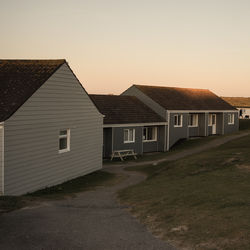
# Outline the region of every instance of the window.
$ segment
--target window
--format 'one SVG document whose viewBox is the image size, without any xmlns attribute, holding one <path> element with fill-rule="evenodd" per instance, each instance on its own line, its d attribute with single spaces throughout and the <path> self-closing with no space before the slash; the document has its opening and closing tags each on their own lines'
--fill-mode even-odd
<svg viewBox="0 0 250 250">
<path fill-rule="evenodd" d="M 179 115 L 174 115 L 174 127 L 182 127 L 182 115 L 181 115 L 177 114 Z"/>
<path fill-rule="evenodd" d="M 213 122 L 212 124 L 213 120 L 213 114 L 209 114 L 208 126 L 212 126 Z"/>
<path fill-rule="evenodd" d="M 70 129 L 66 129 L 64 130 L 60 130 L 59 135 L 59 153 L 67 152 L 70 151 Z"/>
<path fill-rule="evenodd" d="M 234 124 L 234 114 L 228 114 L 228 124 Z"/>
<path fill-rule="evenodd" d="M 157 127 L 144 127 L 143 130 L 143 141 L 157 141 Z"/>
<path fill-rule="evenodd" d="M 198 125 L 198 114 L 189 114 L 189 122 L 188 120 L 189 127 L 197 127 Z"/>
<path fill-rule="evenodd" d="M 124 129 L 124 143 L 131 143 L 135 142 L 135 129 Z"/>
</svg>

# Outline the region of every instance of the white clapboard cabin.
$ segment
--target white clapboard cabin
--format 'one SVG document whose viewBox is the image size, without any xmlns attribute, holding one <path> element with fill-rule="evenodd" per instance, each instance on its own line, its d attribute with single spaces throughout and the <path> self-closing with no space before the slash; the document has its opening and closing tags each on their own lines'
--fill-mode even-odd
<svg viewBox="0 0 250 250">
<path fill-rule="evenodd" d="M 67 180 L 90 173 L 102 168 L 103 117 L 92 102 L 84 88 L 74 74 L 65 60 L 0 60 L 0 195 L 19 195 L 23 194 L 61 183 Z"/>
</svg>

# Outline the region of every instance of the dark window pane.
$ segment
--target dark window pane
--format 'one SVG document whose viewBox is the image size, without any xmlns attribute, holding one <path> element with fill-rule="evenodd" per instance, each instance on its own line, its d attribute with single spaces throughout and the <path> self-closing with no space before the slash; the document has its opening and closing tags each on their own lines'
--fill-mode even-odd
<svg viewBox="0 0 250 250">
<path fill-rule="evenodd" d="M 147 138 L 147 128 L 143 128 L 143 140 L 146 140 Z"/>
<path fill-rule="evenodd" d="M 61 130 L 60 133 L 60 135 L 67 135 L 67 130 Z"/>
<path fill-rule="evenodd" d="M 151 140 L 153 139 L 153 129 L 154 128 L 150 127 L 148 129 L 148 138 L 146 139 Z"/>
<path fill-rule="evenodd" d="M 59 143 L 59 148 L 60 150 L 67 149 L 67 138 L 60 138 Z"/>
</svg>

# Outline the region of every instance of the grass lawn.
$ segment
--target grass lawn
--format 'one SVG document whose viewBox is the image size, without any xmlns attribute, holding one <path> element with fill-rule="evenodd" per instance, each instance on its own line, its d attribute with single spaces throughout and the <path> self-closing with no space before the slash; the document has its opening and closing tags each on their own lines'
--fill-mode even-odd
<svg viewBox="0 0 250 250">
<path fill-rule="evenodd" d="M 73 196 L 78 193 L 83 191 L 92 190 L 99 186 L 107 186 L 116 184 L 122 177 L 116 176 L 115 174 L 109 173 L 102 171 L 97 171 L 90 174 L 80 177 L 74 179 L 52 187 L 43 189 L 26 195 L 20 196 L 0 196 L 0 214 L 4 212 L 9 212 L 14 210 L 19 209 L 25 206 L 46 200 L 51 200 L 62 199 L 69 196 Z"/>
<path fill-rule="evenodd" d="M 130 167 L 130 170 L 142 171 L 148 175 L 147 180 L 135 186 L 127 188 L 119 192 L 119 197 L 122 203 L 127 204 L 131 207 L 131 211 L 157 235 L 162 238 L 171 242 L 178 247 L 186 249 L 250 249 L 250 147 L 250 135 L 230 142 L 214 149 L 173 162 L 163 163 L 156 166 L 146 166 Z"/>
</svg>

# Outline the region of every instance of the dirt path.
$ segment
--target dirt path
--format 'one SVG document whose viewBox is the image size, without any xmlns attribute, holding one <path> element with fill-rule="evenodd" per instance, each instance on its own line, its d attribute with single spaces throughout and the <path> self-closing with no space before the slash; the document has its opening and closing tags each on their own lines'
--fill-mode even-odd
<svg viewBox="0 0 250 250">
<path fill-rule="evenodd" d="M 118 190 L 142 181 L 146 177 L 141 174 L 133 172 L 127 172 L 121 168 L 114 166 L 106 168 L 106 171 L 127 176 L 124 180 L 115 186 L 105 187 L 100 187 L 93 191 L 84 192 L 73 198 L 45 203 L 38 207 L 34 207 L 26 208 L 0 216 L 0 248 L 5 250 L 54 249 L 63 249 L 110 250 L 173 250 L 174 248 L 165 242 L 156 238 L 128 212 L 126 208 L 118 203 L 116 198 L 116 194 Z"/>
</svg>

